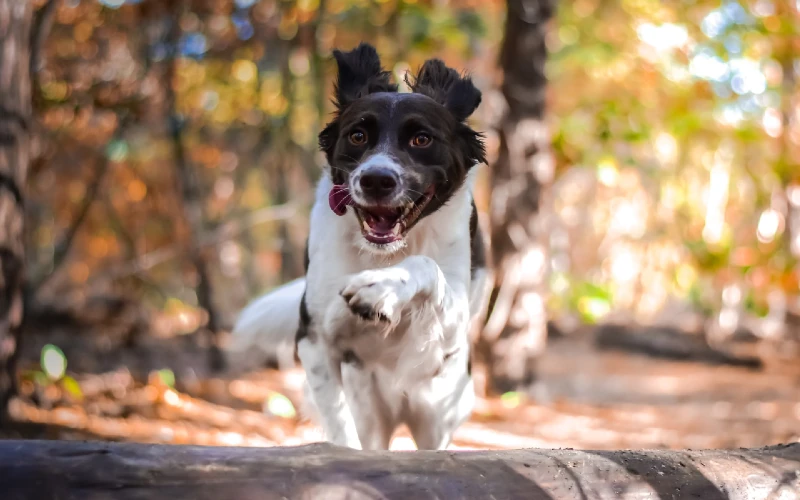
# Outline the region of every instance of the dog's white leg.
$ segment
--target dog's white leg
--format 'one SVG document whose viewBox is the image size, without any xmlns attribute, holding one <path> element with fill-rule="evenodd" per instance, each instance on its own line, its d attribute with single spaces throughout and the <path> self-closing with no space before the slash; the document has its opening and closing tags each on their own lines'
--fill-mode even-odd
<svg viewBox="0 0 800 500">
<path fill-rule="evenodd" d="M 365 370 L 358 365 L 358 361 L 342 364 L 342 372 L 343 384 L 347 401 L 355 422 L 362 448 L 366 450 L 387 450 L 395 427 L 395 422 L 391 410 L 382 398 L 373 373 Z"/>
<path fill-rule="evenodd" d="M 314 342 L 311 338 L 307 337 L 300 340 L 297 344 L 298 355 L 306 372 L 307 380 L 313 400 L 318 412 L 327 440 L 337 445 L 360 449 L 361 445 L 353 417 L 349 409 L 342 384 L 340 360 L 332 359 L 322 341 L 318 339 Z"/>
<path fill-rule="evenodd" d="M 423 387 L 409 395 L 406 422 L 413 437 L 418 449 L 444 449 L 448 447 L 456 430 L 471 414 L 475 398 L 473 381 L 467 372 L 466 363 L 464 359 L 455 359 L 446 367 L 444 373 L 434 379 L 427 387 Z"/>
</svg>

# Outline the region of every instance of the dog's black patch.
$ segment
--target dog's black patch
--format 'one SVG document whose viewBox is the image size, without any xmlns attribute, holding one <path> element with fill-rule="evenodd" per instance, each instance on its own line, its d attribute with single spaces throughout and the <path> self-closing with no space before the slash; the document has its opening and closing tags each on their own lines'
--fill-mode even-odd
<svg viewBox="0 0 800 500">
<path fill-rule="evenodd" d="M 456 349 L 448 353 L 444 354 L 443 359 L 445 362 L 450 359 L 453 355 L 457 353 L 459 349 L 457 347 Z"/>
<path fill-rule="evenodd" d="M 455 350 L 445 354 L 443 357 L 443 361 L 442 364 L 436 372 L 435 371 L 434 377 L 438 376 L 441 372 L 444 367 L 444 363 L 446 363 L 453 355 L 457 353 L 459 349 L 455 349 Z M 471 377 L 472 369 L 472 352 L 471 349 L 468 353 L 467 362 L 467 374 Z"/>
<path fill-rule="evenodd" d="M 476 271 L 486 267 L 486 250 L 481 229 L 478 220 L 478 215 L 476 206 L 474 200 L 472 202 L 472 210 L 470 218 L 471 264 L 470 271 L 473 279 Z"/>
<path fill-rule="evenodd" d="M 354 352 L 355 351 L 347 349 L 342 355 L 342 362 L 347 364 L 351 364 L 359 369 L 362 365 L 362 362 Z"/>
<path fill-rule="evenodd" d="M 307 238 L 304 251 L 303 264 L 304 268 L 304 272 L 307 274 L 310 263 L 309 246 L 309 242 Z"/>
<path fill-rule="evenodd" d="M 303 339 L 308 337 L 313 342 L 315 339 L 311 327 L 311 320 L 306 301 L 306 294 L 305 290 L 301 298 L 300 306 L 299 323 L 295 338 L 295 345 Z"/>
</svg>

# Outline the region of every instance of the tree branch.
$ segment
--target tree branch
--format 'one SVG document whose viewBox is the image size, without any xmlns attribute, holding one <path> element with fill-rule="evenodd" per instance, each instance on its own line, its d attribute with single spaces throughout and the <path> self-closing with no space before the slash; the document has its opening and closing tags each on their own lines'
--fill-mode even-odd
<svg viewBox="0 0 800 500">
<path fill-rule="evenodd" d="M 98 197 L 102 183 L 109 169 L 110 162 L 104 157 L 99 159 L 96 167 L 94 176 L 90 184 L 74 219 L 60 240 L 54 246 L 54 250 L 52 270 L 30 285 L 30 292 L 33 296 L 56 275 L 58 271 L 64 263 L 73 245 L 75 239 L 87 216 L 92 206 Z"/>
<path fill-rule="evenodd" d="M 198 239 L 200 249 L 215 246 L 221 242 L 235 238 L 242 232 L 254 226 L 268 222 L 289 219 L 297 214 L 299 208 L 303 203 L 298 201 L 285 204 L 266 207 L 252 212 L 241 219 L 228 221 L 216 227 L 214 231 Z M 184 249 L 183 245 L 170 245 L 146 253 L 118 266 L 114 270 L 90 279 L 88 286 L 107 281 L 119 279 L 140 273 L 179 256 Z"/>
<path fill-rule="evenodd" d="M 39 87 L 37 74 L 41 65 L 43 46 L 52 26 L 58 4 L 58 0 L 47 0 L 44 6 L 39 9 L 34 15 L 30 44 L 30 75 L 33 89 L 36 93 Z"/>
</svg>

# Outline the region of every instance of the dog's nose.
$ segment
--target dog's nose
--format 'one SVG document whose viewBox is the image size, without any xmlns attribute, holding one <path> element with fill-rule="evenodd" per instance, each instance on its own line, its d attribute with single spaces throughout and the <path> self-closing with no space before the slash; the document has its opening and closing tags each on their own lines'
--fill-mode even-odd
<svg viewBox="0 0 800 500">
<path fill-rule="evenodd" d="M 372 198 L 378 199 L 386 197 L 392 194 L 399 184 L 399 176 L 391 169 L 380 167 L 373 167 L 362 173 L 359 182 L 361 188 L 365 196 Z"/>
</svg>

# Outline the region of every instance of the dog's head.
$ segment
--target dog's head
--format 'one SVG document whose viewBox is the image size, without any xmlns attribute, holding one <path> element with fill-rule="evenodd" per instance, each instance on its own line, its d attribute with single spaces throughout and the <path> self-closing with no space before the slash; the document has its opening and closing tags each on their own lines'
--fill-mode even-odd
<svg viewBox="0 0 800 500">
<path fill-rule="evenodd" d="M 394 252 L 404 247 L 404 238 L 417 222 L 440 209 L 464 183 L 469 169 L 486 160 L 482 135 L 464 123 L 481 102 L 481 94 L 469 78 L 448 67 L 441 60 L 427 60 L 415 77 L 405 77 L 412 93 L 397 93 L 397 85 L 390 82 L 390 73 L 382 69 L 378 55 L 373 47 L 362 44 L 350 52 L 335 51 L 334 56 L 338 64 L 338 78 L 335 91 L 336 117 L 319 135 L 320 148 L 325 152 L 336 189 L 346 190 L 363 236 L 370 248 L 383 252 Z"/>
</svg>

